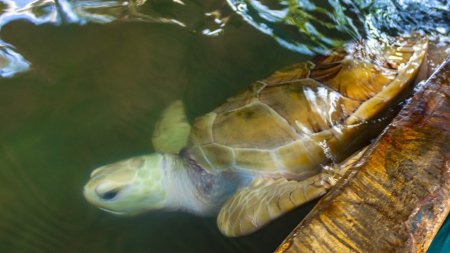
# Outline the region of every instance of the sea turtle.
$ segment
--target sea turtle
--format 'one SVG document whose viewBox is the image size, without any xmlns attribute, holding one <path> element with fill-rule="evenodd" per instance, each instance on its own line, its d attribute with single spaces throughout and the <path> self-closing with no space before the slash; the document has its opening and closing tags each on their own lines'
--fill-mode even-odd
<svg viewBox="0 0 450 253">
<path fill-rule="evenodd" d="M 221 232 L 228 236 L 241 236 L 255 231 L 277 217 L 308 201 L 323 195 L 343 173 L 342 167 L 325 164 L 337 164 L 367 144 L 370 138 L 376 136 L 383 127 L 373 128 L 378 125 L 383 126 L 392 113 L 387 113 L 400 96 L 418 77 L 426 54 L 428 39 L 411 36 L 410 38 L 396 38 L 387 43 L 369 41 L 361 42 L 308 62 L 297 64 L 277 72 L 265 79 L 254 83 L 250 88 L 231 98 L 215 110 L 195 119 L 191 127 L 187 122 L 182 102 L 178 101 L 167 108 L 156 125 L 152 141 L 157 153 L 135 157 L 95 169 L 84 189 L 84 195 L 89 202 L 102 209 L 116 214 L 132 215 L 151 210 L 182 210 L 201 215 L 218 214 L 217 222 Z"/>
</svg>

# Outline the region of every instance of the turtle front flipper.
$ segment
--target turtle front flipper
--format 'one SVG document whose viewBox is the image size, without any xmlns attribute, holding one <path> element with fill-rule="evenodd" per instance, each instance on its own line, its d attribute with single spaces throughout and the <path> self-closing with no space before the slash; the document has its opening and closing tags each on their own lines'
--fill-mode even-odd
<svg viewBox="0 0 450 253">
<path fill-rule="evenodd" d="M 267 178 L 255 178 L 248 187 L 242 189 L 229 199 L 221 209 L 217 219 L 218 226 L 222 233 L 227 236 L 232 237 L 242 236 L 253 232 L 259 229 L 271 221 L 300 205 L 324 194 L 331 185 L 321 184 L 322 173 L 302 181 L 289 181 L 284 178 L 275 179 Z"/>
<path fill-rule="evenodd" d="M 248 186 L 240 190 L 227 201 L 221 209 L 217 219 L 218 227 L 223 234 L 230 237 L 234 237 L 246 235 L 256 231 L 271 221 L 297 207 L 307 202 L 323 195 L 351 168 L 357 167 L 362 156 L 368 150 L 367 146 L 340 163 L 333 166 L 325 166 L 322 172 L 316 175 L 301 181 L 289 180 L 282 178 L 276 179 L 259 177 L 254 179 Z"/>
<path fill-rule="evenodd" d="M 169 105 L 163 112 L 160 118 L 155 125 L 155 127 L 152 138 L 152 143 L 154 148 L 156 152 L 171 153 L 178 153 L 187 143 L 187 142 L 191 127 L 187 120 L 186 116 L 183 102 L 180 100 L 176 100 Z"/>
</svg>

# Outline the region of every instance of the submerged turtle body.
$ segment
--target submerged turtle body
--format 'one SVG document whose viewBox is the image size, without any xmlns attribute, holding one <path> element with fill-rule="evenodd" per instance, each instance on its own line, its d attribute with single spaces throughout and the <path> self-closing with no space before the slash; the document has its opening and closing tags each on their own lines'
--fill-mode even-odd
<svg viewBox="0 0 450 253">
<path fill-rule="evenodd" d="M 189 145 L 189 150 L 201 166 L 211 171 L 227 169 L 234 169 L 254 174 L 277 175 L 289 178 L 302 179 L 318 173 L 321 165 L 332 159 L 338 161 L 358 147 L 355 140 L 371 134 L 363 132 L 369 124 L 365 123 L 376 118 L 386 107 L 390 106 L 397 96 L 410 84 L 418 70 L 425 53 L 426 40 L 415 42 L 398 39 L 395 44 L 383 49 L 381 55 L 370 55 L 366 48 L 354 48 L 350 54 L 340 51 L 314 62 L 295 65 L 254 84 L 249 89 L 234 97 L 212 112 L 196 119 L 193 124 Z"/>
<path fill-rule="evenodd" d="M 187 122 L 181 101 L 174 103 L 163 114 L 155 129 L 152 141 L 158 153 L 134 158 L 95 169 L 85 187 L 84 193 L 89 202 L 105 210 L 118 214 L 135 214 L 154 209 L 180 209 L 203 215 L 220 211 L 217 219 L 219 228 L 226 236 L 238 236 L 253 232 L 277 217 L 308 201 L 324 194 L 361 153 L 351 156 L 338 166 L 324 166 L 329 162 L 338 163 L 365 146 L 370 138 L 376 136 L 385 124 L 393 115 L 388 109 L 397 101 L 417 76 L 427 50 L 428 39 L 412 38 L 397 38 L 387 45 L 370 42 L 358 43 L 345 50 L 338 51 L 310 62 L 298 64 L 277 72 L 265 79 L 254 84 L 213 111 L 194 120 L 191 128 Z"/>
</svg>

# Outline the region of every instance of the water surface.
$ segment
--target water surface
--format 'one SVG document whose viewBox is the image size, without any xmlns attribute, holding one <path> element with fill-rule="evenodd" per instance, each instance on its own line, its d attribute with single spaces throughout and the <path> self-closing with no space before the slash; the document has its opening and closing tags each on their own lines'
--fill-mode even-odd
<svg viewBox="0 0 450 253">
<path fill-rule="evenodd" d="M 1 3 L 17 3 L 15 8 L 3 8 L 0 35 L 3 42 L 3 73 L 9 71 L 0 81 L 0 248 L 8 252 L 272 252 L 314 204 L 312 203 L 300 208 L 254 235 L 238 239 L 228 239 L 219 234 L 214 218 L 201 218 L 181 213 L 153 213 L 131 218 L 116 217 L 90 206 L 82 196 L 82 188 L 93 168 L 132 156 L 153 152 L 150 141 L 153 125 L 164 106 L 176 99 L 184 99 L 190 119 L 209 111 L 251 83 L 284 66 L 310 58 L 313 53 L 336 45 L 332 43 L 311 43 L 310 37 L 294 36 L 292 41 L 303 39 L 305 44 L 316 45 L 306 51 L 296 50 L 272 36 L 268 36 L 243 20 L 244 11 L 237 14 L 223 1 L 184 1 L 184 5 L 173 1 L 133 2 L 101 1 L 33 1 L 5 1 Z M 336 37 L 326 37 L 338 44 L 351 40 L 365 31 L 354 22 L 355 30 L 345 34 L 344 24 Z M 321 6 L 330 8 L 325 1 Z"/>
</svg>

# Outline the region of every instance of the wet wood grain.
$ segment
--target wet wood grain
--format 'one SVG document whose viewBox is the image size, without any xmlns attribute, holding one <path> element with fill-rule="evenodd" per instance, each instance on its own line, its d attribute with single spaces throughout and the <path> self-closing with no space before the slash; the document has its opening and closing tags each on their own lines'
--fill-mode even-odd
<svg viewBox="0 0 450 253">
<path fill-rule="evenodd" d="M 284 252 L 425 252 L 450 210 L 450 57 L 421 88 L 408 103 L 370 149 L 357 166 L 349 171 L 338 183 L 316 206 L 310 213 L 275 251 L 279 253 Z"/>
</svg>

